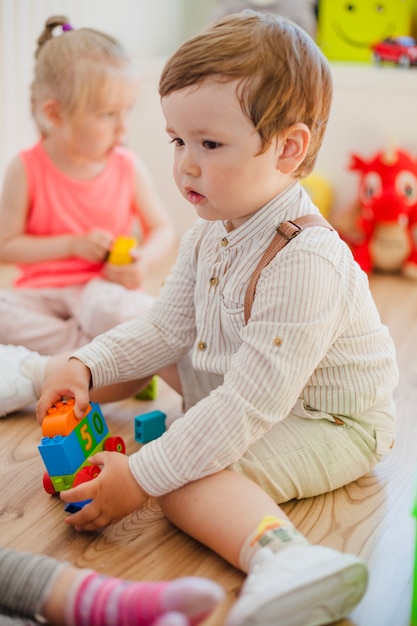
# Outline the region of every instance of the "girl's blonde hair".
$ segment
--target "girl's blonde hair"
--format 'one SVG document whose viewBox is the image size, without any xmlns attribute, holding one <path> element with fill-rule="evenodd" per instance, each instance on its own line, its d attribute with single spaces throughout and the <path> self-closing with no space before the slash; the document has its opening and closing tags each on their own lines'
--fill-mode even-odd
<svg viewBox="0 0 417 626">
<path fill-rule="evenodd" d="M 49 98 L 56 99 L 66 113 L 74 117 L 91 103 L 97 100 L 106 88 L 107 81 L 113 76 L 130 69 L 130 61 L 124 49 L 116 39 L 104 33 L 88 28 L 72 29 L 66 16 L 52 16 L 46 22 L 44 30 L 37 41 L 38 46 L 35 55 L 34 79 L 31 85 L 31 107 L 34 118 L 42 135 L 48 135 L 48 125 L 42 113 L 42 103 Z M 57 27 L 62 27 L 62 34 L 55 36 L 54 32 Z"/>
<path fill-rule="evenodd" d="M 324 134 L 329 116 L 332 97 L 332 83 L 330 69 L 326 59 L 309 35 L 298 26 L 281 16 L 248 10 L 222 18 L 182 45 L 167 62 L 162 72 L 159 85 L 159 95 L 164 97 L 175 91 L 201 82 L 209 77 L 221 81 L 239 81 L 238 94 L 243 111 L 253 123 L 262 140 L 262 153 L 273 139 L 292 124 L 301 122 L 307 125 L 311 133 L 311 142 L 305 159 L 294 174 L 298 177 L 306 176 L 312 171 Z"/>
</svg>

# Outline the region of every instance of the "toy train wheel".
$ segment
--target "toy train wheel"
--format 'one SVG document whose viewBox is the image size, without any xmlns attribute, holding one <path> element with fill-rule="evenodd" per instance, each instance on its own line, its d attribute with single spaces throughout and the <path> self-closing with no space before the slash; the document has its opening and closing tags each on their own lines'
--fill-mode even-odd
<svg viewBox="0 0 417 626">
<path fill-rule="evenodd" d="M 95 465 L 84 466 L 76 475 L 72 487 L 75 487 L 81 484 L 89 481 L 97 477 L 101 470 L 99 466 Z"/>
<path fill-rule="evenodd" d="M 115 451 L 120 453 L 125 454 L 126 450 L 125 442 L 124 441 L 121 437 L 117 436 L 113 437 L 110 437 L 105 441 L 104 446 L 104 450 L 107 451 Z"/>
<path fill-rule="evenodd" d="M 46 492 L 51 495 L 55 495 L 58 493 L 53 485 L 52 481 L 48 473 L 46 471 L 43 476 L 43 486 Z"/>
</svg>

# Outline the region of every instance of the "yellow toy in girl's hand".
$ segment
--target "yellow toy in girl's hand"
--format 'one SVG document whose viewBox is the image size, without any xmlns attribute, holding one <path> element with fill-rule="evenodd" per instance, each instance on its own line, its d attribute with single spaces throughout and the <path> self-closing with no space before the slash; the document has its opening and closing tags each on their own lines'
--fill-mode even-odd
<svg viewBox="0 0 417 626">
<path fill-rule="evenodd" d="M 107 261 L 116 265 L 122 265 L 130 263 L 134 260 L 131 255 L 130 252 L 132 249 L 138 246 L 138 242 L 135 237 L 131 237 L 119 236 L 114 241 L 108 257 Z"/>
</svg>

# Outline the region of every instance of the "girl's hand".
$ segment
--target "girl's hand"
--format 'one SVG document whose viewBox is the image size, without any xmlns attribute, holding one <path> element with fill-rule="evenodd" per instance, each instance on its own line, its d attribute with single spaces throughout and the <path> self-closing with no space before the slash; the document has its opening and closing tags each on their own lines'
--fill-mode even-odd
<svg viewBox="0 0 417 626">
<path fill-rule="evenodd" d="M 91 375 L 90 369 L 78 359 L 74 358 L 70 358 L 65 364 L 55 372 L 48 376 L 42 387 L 42 393 L 37 405 L 36 413 L 39 424 L 41 424 L 49 408 L 64 397 L 75 399 L 74 410 L 76 417 L 82 418 L 89 405 L 89 391 Z"/>
<path fill-rule="evenodd" d="M 94 230 L 82 235 L 75 235 L 74 238 L 72 250 L 74 256 L 85 259 L 92 262 L 103 262 L 105 259 L 111 247 L 113 239 L 112 235 L 104 231 L 98 230 Z"/>
<path fill-rule="evenodd" d="M 140 507 L 146 500 L 148 496 L 139 485 L 130 471 L 128 457 L 118 452 L 101 452 L 88 459 L 91 464 L 102 466 L 102 470 L 97 477 L 72 489 L 61 492 L 61 499 L 66 502 L 76 502 L 91 499 L 92 502 L 84 506 L 81 510 L 67 518 L 65 522 L 79 531 L 92 531 L 117 522 Z"/>
<path fill-rule="evenodd" d="M 128 289 L 138 289 L 142 286 L 149 264 L 147 263 L 146 256 L 141 248 L 137 247 L 129 251 L 133 262 L 121 265 L 118 265 L 110 263 L 106 263 L 103 272 L 104 278 L 112 282 L 118 283 Z"/>
</svg>

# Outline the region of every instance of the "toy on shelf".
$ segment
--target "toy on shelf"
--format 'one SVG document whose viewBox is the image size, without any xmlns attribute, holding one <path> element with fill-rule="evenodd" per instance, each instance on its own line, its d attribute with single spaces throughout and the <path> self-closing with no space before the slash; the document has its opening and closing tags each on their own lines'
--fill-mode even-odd
<svg viewBox="0 0 417 626">
<path fill-rule="evenodd" d="M 400 36 L 396 37 L 391 37 L 372 45 L 371 48 L 374 60 L 377 63 L 388 62 L 393 63 L 401 67 L 407 68 L 417 64 L 417 41 L 413 38 L 409 36 Z"/>
<path fill-rule="evenodd" d="M 160 411 L 153 411 L 136 416 L 134 420 L 134 437 L 137 442 L 143 444 L 155 439 L 161 436 L 165 432 L 166 428 L 165 426 L 166 414 Z"/>
<path fill-rule="evenodd" d="M 411 0 L 384 0 L 384 2 L 375 2 L 375 0 L 353 0 L 349 2 L 342 0 L 320 0 L 318 6 L 318 27 L 317 42 L 329 60 L 355 61 L 370 62 L 372 55 L 371 44 L 393 36 L 411 34 Z"/>
<path fill-rule="evenodd" d="M 42 423 L 42 438 L 38 448 L 46 468 L 43 480 L 44 490 L 51 495 L 71 488 L 95 478 L 101 471 L 99 466 L 91 465 L 88 460 L 93 455 L 104 450 L 125 453 L 125 443 L 121 437 L 111 437 L 103 415 L 98 404 L 92 402 L 81 420 L 76 418 L 73 410 L 74 406 L 74 400 L 70 399 L 66 401 L 60 401 L 50 408 Z M 81 509 L 88 501 L 68 503 L 64 509 L 72 514 Z"/>
<path fill-rule="evenodd" d="M 117 265 L 123 265 L 131 263 L 133 260 L 130 254 L 130 252 L 132 249 L 137 247 L 138 243 L 136 237 L 132 237 L 118 236 L 115 240 L 109 253 L 107 259 L 108 262 Z"/>
<path fill-rule="evenodd" d="M 301 180 L 301 183 L 309 195 L 312 201 L 317 207 L 325 218 L 329 219 L 331 212 L 333 201 L 333 191 L 331 186 L 325 177 L 313 171 L 309 176 Z"/>
<path fill-rule="evenodd" d="M 384 152 L 377 152 L 370 160 L 365 160 L 357 155 L 352 155 L 350 169 L 359 173 L 360 177 L 358 199 L 354 206 L 339 219 L 333 219 L 332 223 L 351 247 L 355 258 L 364 271 L 369 272 L 376 270 L 387 272 L 401 272 L 411 278 L 417 279 L 417 160 L 403 150 L 391 149 Z M 348 225 L 350 220 L 351 229 Z"/>
</svg>

